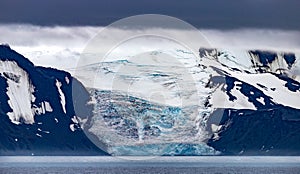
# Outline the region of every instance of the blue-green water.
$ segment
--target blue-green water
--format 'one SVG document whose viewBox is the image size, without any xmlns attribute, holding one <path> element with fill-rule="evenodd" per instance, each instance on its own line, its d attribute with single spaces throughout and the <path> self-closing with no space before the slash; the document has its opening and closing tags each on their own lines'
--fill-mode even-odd
<svg viewBox="0 0 300 174">
<path fill-rule="evenodd" d="M 66 174 L 71 173 L 121 173 L 125 174 L 134 173 L 154 173 L 158 174 L 163 173 L 186 173 L 223 174 L 262 173 L 283 173 L 296 174 L 300 173 L 300 157 L 219 157 L 221 156 L 215 157 L 78 157 L 63 156 L 57 157 L 39 157 L 34 156 L 30 157 L 0 157 L 0 174 L 9 173 L 62 173 Z"/>
</svg>

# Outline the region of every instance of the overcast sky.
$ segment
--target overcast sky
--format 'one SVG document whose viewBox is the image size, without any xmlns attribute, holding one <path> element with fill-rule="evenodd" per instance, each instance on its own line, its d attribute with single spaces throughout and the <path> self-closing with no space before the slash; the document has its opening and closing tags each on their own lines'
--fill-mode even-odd
<svg viewBox="0 0 300 174">
<path fill-rule="evenodd" d="M 176 1 L 170 0 L 133 0 L 129 1 L 121 0 L 52 0 L 45 1 L 37 0 L 0 0 L 0 23 L 27 23 L 37 25 L 62 25 L 81 26 L 88 25 L 105 26 L 117 20 L 122 18 L 140 14 L 162 14 L 176 17 L 186 21 L 199 28 L 229 29 L 236 28 L 258 28 L 279 29 L 300 30 L 300 0 L 201 0 Z"/>
<path fill-rule="evenodd" d="M 300 52 L 300 0 L 196 0 L 176 1 L 174 0 L 132 0 L 130 1 L 122 0 L 7 0 L 0 0 L 0 43 L 7 43 L 14 49 L 27 57 L 37 65 L 48 66 L 64 69 L 76 66 L 82 52 L 92 38 L 96 36 L 104 27 L 120 19 L 134 15 L 149 14 L 161 14 L 176 17 L 185 21 L 200 29 L 201 32 L 211 44 L 212 47 L 233 49 L 259 49 L 279 51 Z M 145 31 L 148 30 L 155 33 L 159 32 L 172 33 L 178 36 L 184 36 L 188 33 L 177 27 L 178 22 L 173 25 L 164 21 L 154 23 L 158 25 L 156 29 L 150 30 L 147 28 L 141 30 Z M 134 29 L 130 31 L 126 29 L 124 30 L 116 30 L 113 35 L 109 33 L 102 38 L 102 44 L 98 47 L 104 49 L 111 40 L 116 40 L 128 35 L 133 36 L 141 31 Z M 169 30 L 163 31 L 158 28 L 162 27 L 164 23 L 169 28 L 175 26 L 177 30 Z M 185 38 L 190 42 L 198 44 L 199 40 L 194 36 Z M 151 24 L 148 19 L 146 22 Z M 144 46 L 152 44 L 148 43 Z"/>
</svg>

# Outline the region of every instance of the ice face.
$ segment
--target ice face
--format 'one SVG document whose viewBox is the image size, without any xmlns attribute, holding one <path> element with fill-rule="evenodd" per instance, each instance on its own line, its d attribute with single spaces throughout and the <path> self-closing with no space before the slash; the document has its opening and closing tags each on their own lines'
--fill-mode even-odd
<svg viewBox="0 0 300 174">
<path fill-rule="evenodd" d="M 135 97 L 119 92 L 93 90 L 91 93 L 93 94 L 94 114 L 84 125 L 84 129 L 97 137 L 95 144 L 104 143 L 108 152 L 117 155 L 138 155 L 134 153 L 128 154 L 124 152 L 133 150 L 135 146 L 140 147 L 144 147 L 144 153 L 150 155 L 158 155 L 158 153 L 167 154 L 172 153 L 179 154 L 179 152 L 175 153 L 174 150 L 170 150 L 168 145 L 161 145 L 164 144 L 173 144 L 172 147 L 176 144 L 203 144 L 204 139 L 209 137 L 204 129 L 205 122 L 199 118 L 199 114 L 196 106 L 176 107 L 163 105 Z M 162 150 L 156 150 L 150 147 L 161 148 L 163 147 L 170 152 Z M 184 152 L 188 154 L 193 152 Z"/>
</svg>

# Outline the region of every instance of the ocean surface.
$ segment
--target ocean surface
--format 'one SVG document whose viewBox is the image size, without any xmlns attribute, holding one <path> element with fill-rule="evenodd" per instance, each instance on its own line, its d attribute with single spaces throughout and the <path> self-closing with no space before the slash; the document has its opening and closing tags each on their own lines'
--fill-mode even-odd
<svg viewBox="0 0 300 174">
<path fill-rule="evenodd" d="M 285 173 L 292 174 L 300 174 L 300 157 L 236 157 L 209 156 L 205 157 L 125 157 L 113 157 L 69 156 L 2 156 L 0 159 L 0 173 L 3 174 L 34 173 L 49 174 L 62 173 L 66 174 L 89 173 L 119 173 L 123 174 L 136 173 L 153 173 L 157 174 L 172 173 L 181 173 L 192 174 L 196 173 L 203 174 L 260 174 L 270 173 L 275 174 Z"/>
</svg>

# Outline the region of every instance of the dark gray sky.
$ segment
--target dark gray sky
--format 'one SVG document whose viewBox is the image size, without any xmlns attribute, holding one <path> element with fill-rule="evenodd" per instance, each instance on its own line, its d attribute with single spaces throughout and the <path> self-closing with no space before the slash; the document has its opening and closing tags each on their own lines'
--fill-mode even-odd
<svg viewBox="0 0 300 174">
<path fill-rule="evenodd" d="M 300 30 L 300 0 L 201 0 L 185 0 L 180 1 L 170 0 L 133 0 L 129 1 L 123 0 L 36 0 L 0 0 L 0 23 L 27 23 L 39 25 L 64 25 L 68 26 L 89 25 L 107 25 L 119 19 L 133 15 L 144 14 L 161 14 L 173 16 L 184 20 L 199 28 L 214 28 L 219 29 L 242 28 L 260 28 L 283 29 Z"/>
</svg>

